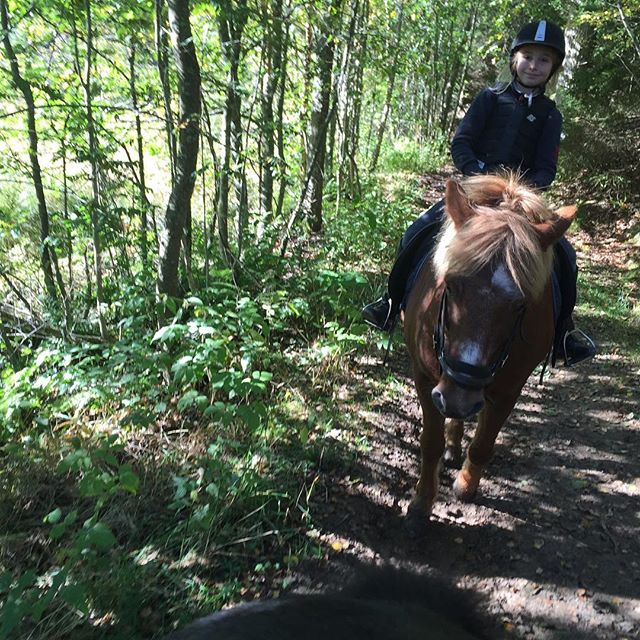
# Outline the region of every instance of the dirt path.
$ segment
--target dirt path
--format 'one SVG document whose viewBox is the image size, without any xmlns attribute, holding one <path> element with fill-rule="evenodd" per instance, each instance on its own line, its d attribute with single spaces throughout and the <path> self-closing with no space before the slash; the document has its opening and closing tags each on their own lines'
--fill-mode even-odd
<svg viewBox="0 0 640 640">
<path fill-rule="evenodd" d="M 451 493 L 454 471 L 442 471 L 441 494 L 425 537 L 412 539 L 403 520 L 418 475 L 420 413 L 404 349 L 397 350 L 386 370 L 376 361 L 356 361 L 352 384 L 343 401 L 361 406 L 360 421 L 367 432 L 370 446 L 349 468 L 324 467 L 314 503 L 314 516 L 320 533 L 333 551 L 319 581 L 331 583 L 333 572 L 349 572 L 360 563 L 389 563 L 444 575 L 483 593 L 496 622 L 494 637 L 537 639 L 555 638 L 620 640 L 640 637 L 640 373 L 617 341 L 616 321 L 595 317 L 581 322 L 599 339 L 601 352 L 595 361 L 572 369 L 554 369 L 540 388 L 537 376 L 532 376 L 506 427 L 499 436 L 495 454 L 474 504 L 459 503 Z M 606 266 L 604 261 L 592 255 L 594 268 Z M 608 245 L 607 255 L 620 255 L 620 250 Z M 474 426 L 466 425 L 465 444 Z"/>
</svg>

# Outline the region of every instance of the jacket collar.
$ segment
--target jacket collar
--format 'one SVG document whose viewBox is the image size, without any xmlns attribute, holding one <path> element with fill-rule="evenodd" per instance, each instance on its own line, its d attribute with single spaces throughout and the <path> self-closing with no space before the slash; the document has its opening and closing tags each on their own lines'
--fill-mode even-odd
<svg viewBox="0 0 640 640">
<path fill-rule="evenodd" d="M 527 99 L 528 105 L 530 108 L 534 98 L 540 95 L 544 94 L 544 85 L 532 88 L 526 87 L 520 83 L 514 78 L 511 83 L 511 86 L 516 93 L 521 95 Z"/>
</svg>

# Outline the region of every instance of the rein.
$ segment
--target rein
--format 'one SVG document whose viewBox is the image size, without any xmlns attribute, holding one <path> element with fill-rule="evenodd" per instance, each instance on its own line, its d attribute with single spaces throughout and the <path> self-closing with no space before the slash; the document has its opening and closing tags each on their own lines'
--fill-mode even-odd
<svg viewBox="0 0 640 640">
<path fill-rule="evenodd" d="M 463 388 L 481 389 L 489 385 L 503 367 L 508 359 L 511 346 L 521 326 L 525 310 L 525 306 L 521 309 L 514 323 L 511 333 L 494 364 L 489 367 L 473 365 L 460 360 L 451 358 L 445 353 L 444 338 L 447 316 L 447 306 L 448 290 L 445 286 L 441 299 L 437 325 L 434 330 L 433 344 L 442 372 Z"/>
</svg>

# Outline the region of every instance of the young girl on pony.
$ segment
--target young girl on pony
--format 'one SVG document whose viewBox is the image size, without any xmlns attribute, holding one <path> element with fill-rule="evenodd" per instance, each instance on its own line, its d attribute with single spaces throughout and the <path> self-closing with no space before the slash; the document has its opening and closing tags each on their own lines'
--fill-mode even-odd
<svg viewBox="0 0 640 640">
<path fill-rule="evenodd" d="M 565 41 L 562 29 L 549 21 L 530 22 L 521 28 L 511 45 L 509 64 L 512 79 L 484 89 L 476 96 L 458 127 L 451 144 L 451 153 L 456 167 L 466 176 L 481 173 L 490 173 L 507 169 L 519 172 L 531 186 L 542 190 L 548 188 L 555 178 L 562 125 L 562 117 L 554 102 L 545 95 L 545 86 L 559 71 L 565 56 Z M 396 324 L 410 273 L 433 242 L 443 216 L 444 201 L 440 201 L 420 216 L 405 232 L 388 283 L 388 294 L 363 308 L 363 319 L 380 330 L 391 330 Z M 561 348 L 567 366 L 595 356 L 595 344 L 582 331 L 575 329 L 571 316 L 575 302 L 575 285 L 577 274 L 575 251 L 564 238 L 556 248 L 556 261 L 569 264 L 570 281 L 568 297 L 565 292 Z"/>
</svg>

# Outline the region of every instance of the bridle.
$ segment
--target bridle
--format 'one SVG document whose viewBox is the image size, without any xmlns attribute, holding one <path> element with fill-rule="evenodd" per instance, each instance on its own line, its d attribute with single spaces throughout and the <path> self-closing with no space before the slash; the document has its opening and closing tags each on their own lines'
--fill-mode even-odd
<svg viewBox="0 0 640 640">
<path fill-rule="evenodd" d="M 490 384 L 505 364 L 509 356 L 511 346 L 520 328 L 526 307 L 521 308 L 516 319 L 510 335 L 493 365 L 489 367 L 473 365 L 460 360 L 451 358 L 445 353 L 444 344 L 444 338 L 447 316 L 447 304 L 448 290 L 446 284 L 441 298 L 437 324 L 434 330 L 433 344 L 442 372 L 461 387 L 473 389 L 482 389 Z"/>
</svg>

